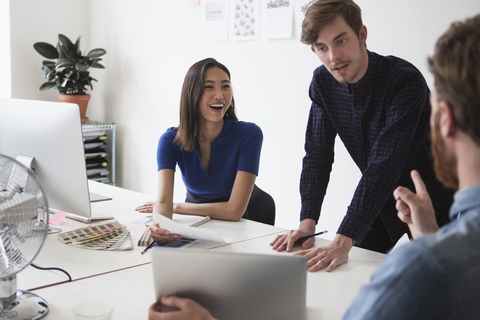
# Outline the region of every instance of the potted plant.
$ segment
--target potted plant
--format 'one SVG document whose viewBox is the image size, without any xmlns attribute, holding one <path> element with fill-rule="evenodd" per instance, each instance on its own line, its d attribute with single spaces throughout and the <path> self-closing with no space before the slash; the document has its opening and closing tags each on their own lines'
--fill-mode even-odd
<svg viewBox="0 0 480 320">
<path fill-rule="evenodd" d="M 44 76 L 48 81 L 42 84 L 39 89 L 42 91 L 54 88 L 59 92 L 59 97 L 60 101 L 65 102 L 75 103 L 79 105 L 82 118 L 82 124 L 87 122 L 88 118 L 85 116 L 90 96 L 87 92 L 87 86 L 93 91 L 92 81 L 98 81 L 91 77 L 88 70 L 90 67 L 104 69 L 105 67 L 99 63 L 102 59 L 100 57 L 106 54 L 105 50 L 100 48 L 94 49 L 89 52 L 84 56 L 81 52 L 80 47 L 82 39 L 81 34 L 74 44 L 65 36 L 59 33 L 57 47 L 44 42 L 38 42 L 34 44 L 35 50 L 44 57 L 57 61 L 44 60 L 42 64 L 42 68 L 44 72 Z"/>
</svg>

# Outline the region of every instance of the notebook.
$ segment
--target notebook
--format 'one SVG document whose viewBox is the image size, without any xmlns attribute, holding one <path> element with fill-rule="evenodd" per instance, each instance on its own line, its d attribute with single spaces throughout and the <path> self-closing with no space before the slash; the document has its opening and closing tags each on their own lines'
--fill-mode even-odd
<svg viewBox="0 0 480 320">
<path fill-rule="evenodd" d="M 155 294 L 158 302 L 162 296 L 174 295 L 186 298 L 191 298 L 210 311 L 213 317 L 225 320 L 286 319 L 304 319 L 306 312 L 306 293 L 307 259 L 302 256 L 280 255 L 274 254 L 268 255 L 237 253 L 224 253 L 208 251 L 174 250 L 166 248 L 155 248 L 151 251 L 154 280 Z M 161 310 L 170 310 L 163 306 Z"/>
</svg>

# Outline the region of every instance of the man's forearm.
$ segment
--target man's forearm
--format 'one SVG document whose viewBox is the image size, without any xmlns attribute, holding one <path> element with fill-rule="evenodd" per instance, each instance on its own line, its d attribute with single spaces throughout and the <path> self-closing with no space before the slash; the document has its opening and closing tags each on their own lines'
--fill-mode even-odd
<svg viewBox="0 0 480 320">
<path fill-rule="evenodd" d="M 315 232 L 316 222 L 315 220 L 308 218 L 306 219 L 301 220 L 299 227 L 299 229 L 305 229 L 313 232 L 311 233 L 313 234 Z"/>
<path fill-rule="evenodd" d="M 343 248 L 349 252 L 353 246 L 353 241 L 352 239 L 348 237 L 337 233 L 333 241 L 333 242 Z"/>
</svg>

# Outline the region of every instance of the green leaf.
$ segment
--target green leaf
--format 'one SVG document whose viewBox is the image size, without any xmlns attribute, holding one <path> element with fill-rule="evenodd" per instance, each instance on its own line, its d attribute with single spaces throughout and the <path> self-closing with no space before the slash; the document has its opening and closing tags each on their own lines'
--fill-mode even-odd
<svg viewBox="0 0 480 320">
<path fill-rule="evenodd" d="M 45 72 L 49 72 L 53 70 L 55 70 L 55 65 L 44 65 L 42 68 L 43 71 Z"/>
<path fill-rule="evenodd" d="M 57 42 L 56 48 L 57 52 L 58 58 L 63 58 L 63 56 L 61 50 L 61 46 L 60 42 Z"/>
<path fill-rule="evenodd" d="M 65 79 L 60 86 L 62 87 L 66 87 L 67 84 L 69 80 L 70 79 L 66 78 Z"/>
<path fill-rule="evenodd" d="M 106 50 L 99 48 L 98 48 L 90 51 L 86 56 L 89 58 L 96 58 L 102 56 L 106 54 Z"/>
<path fill-rule="evenodd" d="M 54 46 L 53 46 L 50 44 L 43 42 L 38 42 L 33 45 L 36 51 L 40 54 L 46 58 L 51 59 L 57 59 L 58 57 L 58 53 Z"/>
<path fill-rule="evenodd" d="M 60 41 L 57 44 L 57 50 L 59 59 L 66 59 L 72 61 L 72 57 L 70 53 L 71 49 L 70 51 L 67 46 L 63 45 Z"/>
<path fill-rule="evenodd" d="M 79 53 L 77 54 L 81 55 L 81 51 L 80 48 L 82 40 L 82 35 L 79 35 L 79 36 L 76 41 L 75 45 L 75 49 L 74 49 L 76 53 Z"/>
<path fill-rule="evenodd" d="M 61 67 L 74 66 L 74 63 L 67 59 L 61 58 L 63 59 L 59 59 L 55 65 L 57 66 L 55 67 Z"/>
<path fill-rule="evenodd" d="M 76 52 L 71 52 L 71 55 L 72 61 L 79 61 L 84 60 L 84 57 L 80 54 Z"/>
<path fill-rule="evenodd" d="M 46 60 L 45 59 L 42 63 L 43 66 L 53 67 L 54 69 L 55 65 L 55 62 Z"/>
<path fill-rule="evenodd" d="M 45 73 L 45 78 L 46 78 L 51 81 L 54 80 L 55 72 L 55 70 L 51 70 L 51 71 Z"/>
<path fill-rule="evenodd" d="M 68 37 L 65 36 L 61 34 L 59 34 L 58 37 L 59 41 L 65 46 L 68 51 L 74 51 L 74 47 L 75 48 L 73 44 Z"/>
<path fill-rule="evenodd" d="M 78 72 L 78 79 L 82 79 L 83 81 L 89 78 L 89 76 L 90 72 L 86 71 L 81 71 L 83 72 Z"/>
<path fill-rule="evenodd" d="M 105 68 L 102 64 L 96 63 L 94 63 L 90 66 L 93 68 L 98 68 L 105 69 Z"/>
<path fill-rule="evenodd" d="M 54 82 L 46 82 L 42 84 L 39 89 L 40 91 L 44 91 L 54 87 L 56 86 L 56 83 Z"/>
<path fill-rule="evenodd" d="M 78 62 L 75 64 L 75 68 L 79 71 L 84 71 L 89 70 L 87 69 L 91 66 L 88 64 L 86 64 Z"/>
</svg>

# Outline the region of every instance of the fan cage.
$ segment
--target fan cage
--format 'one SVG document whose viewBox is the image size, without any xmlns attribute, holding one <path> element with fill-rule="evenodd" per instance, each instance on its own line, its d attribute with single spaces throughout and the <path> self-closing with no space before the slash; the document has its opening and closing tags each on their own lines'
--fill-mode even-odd
<svg viewBox="0 0 480 320">
<path fill-rule="evenodd" d="M 34 173 L 22 164 L 15 160 L 6 156 L 0 155 L 0 278 L 6 278 L 12 276 L 24 269 L 33 261 L 40 250 L 45 240 L 48 229 L 48 221 L 49 217 L 47 200 L 41 187 L 38 182 L 34 177 Z"/>
</svg>

